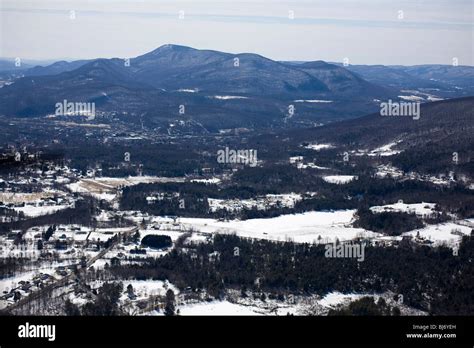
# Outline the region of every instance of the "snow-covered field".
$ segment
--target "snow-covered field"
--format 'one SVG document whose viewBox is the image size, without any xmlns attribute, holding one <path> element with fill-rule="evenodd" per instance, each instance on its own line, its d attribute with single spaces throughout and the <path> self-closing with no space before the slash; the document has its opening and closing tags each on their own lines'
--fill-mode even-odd
<svg viewBox="0 0 474 348">
<path fill-rule="evenodd" d="M 251 209 L 255 207 L 260 210 L 262 210 L 279 205 L 281 207 L 285 207 L 292 208 L 296 203 L 302 199 L 302 195 L 291 193 L 287 194 L 268 194 L 264 196 L 251 199 L 244 200 L 240 199 L 231 199 L 227 200 L 219 199 L 214 199 L 210 198 L 208 199 L 210 210 L 213 212 L 223 209 L 227 209 L 229 211 L 238 211 L 242 209 Z"/>
<path fill-rule="evenodd" d="M 285 302 L 267 299 L 265 302 L 249 298 L 245 299 L 239 298 L 236 303 L 227 301 L 221 301 L 203 302 L 178 306 L 181 315 L 201 315 L 205 316 L 222 315 L 246 316 L 261 315 L 285 315 L 289 314 L 298 315 L 307 315 L 309 311 L 316 310 L 316 314 L 320 315 L 327 312 L 328 309 L 334 308 L 340 305 L 346 304 L 365 296 L 374 296 L 365 294 L 345 294 L 338 292 L 327 293 L 323 298 L 318 298 L 317 296 L 303 297 L 296 296 L 294 303 Z"/>
<path fill-rule="evenodd" d="M 41 206 L 27 205 L 23 207 L 15 207 L 14 210 L 18 212 L 23 212 L 25 216 L 30 217 L 37 217 L 39 216 L 52 214 L 58 211 L 66 209 L 70 207 L 72 207 L 72 205 L 63 205 L 45 206 Z"/>
<path fill-rule="evenodd" d="M 309 212 L 300 214 L 284 215 L 275 218 L 223 221 L 218 221 L 213 219 L 193 218 L 180 218 L 179 222 L 188 228 L 192 227 L 196 230 L 205 233 L 235 234 L 242 237 L 273 240 L 280 241 L 292 240 L 295 242 L 306 243 L 318 242 L 318 239 L 322 243 L 333 242 L 337 238 L 340 240 L 350 240 L 359 237 L 374 237 L 380 234 L 358 228 L 352 228 L 351 224 L 355 210 L 339 210 L 341 211 L 323 212 Z"/>
<path fill-rule="evenodd" d="M 210 97 L 214 99 L 224 100 L 241 99 L 248 99 L 248 97 L 240 96 L 222 95 L 218 95 Z"/>
<path fill-rule="evenodd" d="M 309 162 L 307 163 L 297 163 L 297 168 L 300 169 L 308 169 L 308 168 L 312 169 L 316 169 L 323 170 L 330 169 L 330 168 L 317 165 L 313 162 Z"/>
<path fill-rule="evenodd" d="M 179 89 L 176 91 L 181 92 L 190 93 L 194 93 L 198 92 L 198 89 Z"/>
<path fill-rule="evenodd" d="M 411 94 L 409 95 L 399 96 L 400 98 L 404 100 L 417 101 L 437 101 L 445 99 L 440 97 L 439 96 L 417 90 L 401 90 L 402 93 Z M 435 88 L 431 88 L 429 89 L 423 89 L 425 90 L 434 91 L 438 91 L 440 90 Z M 433 80 L 435 79 L 430 79 Z"/>
<path fill-rule="evenodd" d="M 375 176 L 379 178 L 384 178 L 389 176 L 393 178 L 399 178 L 403 176 L 404 172 L 396 167 L 389 165 L 380 165 L 377 167 L 377 171 L 375 175 Z"/>
<path fill-rule="evenodd" d="M 314 143 L 303 147 L 311 150 L 320 151 L 320 150 L 333 148 L 334 146 L 330 144 L 320 144 Z"/>
<path fill-rule="evenodd" d="M 345 294 L 338 292 L 332 292 L 327 294 L 319 301 L 320 305 L 331 308 L 335 307 L 338 305 L 350 302 L 361 298 L 362 297 L 367 296 L 363 294 Z"/>
<path fill-rule="evenodd" d="M 29 202 L 34 203 L 39 201 L 45 199 L 53 197 L 55 194 L 63 196 L 65 192 L 55 191 L 47 191 L 43 192 L 28 193 L 18 192 L 0 192 L 0 202 L 7 203 L 25 203 Z"/>
<path fill-rule="evenodd" d="M 399 179 L 416 180 L 426 182 L 430 182 L 437 185 L 449 185 L 455 182 L 454 177 L 452 172 L 450 175 L 440 175 L 436 176 L 428 175 L 424 175 L 419 173 L 413 172 L 406 173 L 398 168 L 390 165 L 380 165 L 376 167 L 377 171 L 374 175 L 379 178 L 384 178 L 390 176 L 390 177 Z"/>
<path fill-rule="evenodd" d="M 165 295 L 167 290 L 171 289 L 176 295 L 179 294 L 179 289 L 172 284 L 167 281 L 155 280 L 124 280 L 123 285 L 125 290 L 128 285 L 132 285 L 135 294 L 138 296 L 146 297 L 150 295 Z"/>
<path fill-rule="evenodd" d="M 398 203 L 381 206 L 374 206 L 370 208 L 373 212 L 377 213 L 386 212 L 398 212 L 413 213 L 419 216 L 428 217 L 435 212 L 436 203 L 418 203 L 406 204 L 402 202 L 398 202 Z"/>
<path fill-rule="evenodd" d="M 422 101 L 425 99 L 419 96 L 413 95 L 407 96 L 401 95 L 397 97 L 401 98 L 400 99 L 408 101 Z"/>
<path fill-rule="evenodd" d="M 294 100 L 294 102 L 299 103 L 331 103 L 334 101 L 330 100 L 322 100 L 313 99 L 309 100 Z"/>
<path fill-rule="evenodd" d="M 368 156 L 391 156 L 399 153 L 402 151 L 396 150 L 392 148 L 400 143 L 400 141 L 395 141 L 372 150 L 368 154 Z"/>
<path fill-rule="evenodd" d="M 119 188 L 119 187 L 136 185 L 142 183 L 156 183 L 179 182 L 184 182 L 184 178 L 145 176 L 130 176 L 126 178 L 108 177 L 100 177 L 92 179 L 82 179 L 77 182 L 67 185 L 67 186 L 72 192 L 93 193 L 97 194 L 110 193 L 114 193 L 115 189 Z"/>
<path fill-rule="evenodd" d="M 126 178 L 104 177 L 81 179 L 76 182 L 66 185 L 71 192 L 85 193 L 92 196 L 97 199 L 101 200 L 112 201 L 116 198 L 117 190 L 120 187 L 136 185 L 142 183 L 156 183 L 179 182 L 184 182 L 184 178 L 144 176 L 130 176 Z"/>
<path fill-rule="evenodd" d="M 409 235 L 415 238 L 418 234 L 421 238 L 429 240 L 433 242 L 433 246 L 444 245 L 451 247 L 458 246 L 462 238 L 462 235 L 471 235 L 472 227 L 462 225 L 451 222 L 444 223 L 435 225 L 429 225 L 424 228 L 404 233 L 403 235 Z M 474 219 L 470 219 L 469 222 L 474 224 Z"/>
<path fill-rule="evenodd" d="M 220 178 L 212 177 L 214 178 L 204 179 L 192 179 L 191 182 L 197 183 L 214 184 L 218 184 L 222 181 L 221 180 Z"/>
<path fill-rule="evenodd" d="M 329 183 L 336 184 L 345 184 L 358 179 L 358 177 L 357 176 L 349 175 L 332 175 L 328 176 L 322 176 L 323 180 Z"/>
<path fill-rule="evenodd" d="M 356 156 L 368 156 L 372 157 L 381 156 L 381 157 L 390 156 L 403 152 L 392 148 L 402 142 L 399 139 L 398 141 L 394 141 L 376 148 L 371 150 L 367 149 L 363 149 L 353 150 L 350 153 Z"/>
<path fill-rule="evenodd" d="M 74 206 L 74 199 L 67 197 L 64 192 L 56 190 L 45 189 L 44 192 L 29 193 L 15 192 L 14 193 L 8 192 L 0 192 L 0 202 L 7 204 L 13 204 L 14 206 L 8 205 L 6 209 L 12 209 L 18 212 L 22 212 L 27 217 L 36 217 L 44 215 L 52 214 L 58 211 Z"/>
</svg>

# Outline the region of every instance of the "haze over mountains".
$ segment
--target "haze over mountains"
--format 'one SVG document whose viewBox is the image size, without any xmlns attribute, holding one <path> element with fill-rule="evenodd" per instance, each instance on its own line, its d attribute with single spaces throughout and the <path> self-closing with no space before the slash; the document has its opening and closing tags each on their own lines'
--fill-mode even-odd
<svg viewBox="0 0 474 348">
<path fill-rule="evenodd" d="M 403 66 L 363 65 L 348 65 L 347 69 L 361 76 L 365 79 L 375 84 L 379 84 L 393 88 L 400 89 L 415 88 L 423 91 L 434 93 L 441 97 L 447 98 L 474 95 L 474 67 L 468 66 L 432 65 Z"/>
<path fill-rule="evenodd" d="M 451 88 L 455 91 L 449 95 L 455 97 L 469 91 L 470 78 L 462 71 L 474 70 L 470 67 L 458 67 L 461 72 L 441 66 L 434 68 L 367 66 L 340 66 L 319 61 L 301 63 L 279 62 L 251 53 L 234 54 L 175 45 L 164 45 L 155 50 L 127 61 L 119 58 L 107 59 L 82 60 L 70 62 L 61 61 L 44 67 L 38 66 L 22 71 L 23 76 L 0 88 L 0 114 L 8 116 L 33 117 L 54 114 L 55 104 L 64 100 L 80 102 L 94 102 L 100 115 L 127 116 L 132 122 L 136 119 L 151 127 L 162 127 L 172 122 L 193 124 L 212 132 L 223 128 L 246 127 L 305 126 L 359 116 L 378 110 L 380 100 L 397 99 L 403 88 L 431 88 L 430 92 L 424 91 L 417 98 L 429 100 L 438 87 Z M 288 105 L 294 105 L 295 114 L 288 114 Z M 184 113 L 179 113 L 180 104 L 187 108 Z M 454 86 L 459 82 L 463 87 Z"/>
</svg>

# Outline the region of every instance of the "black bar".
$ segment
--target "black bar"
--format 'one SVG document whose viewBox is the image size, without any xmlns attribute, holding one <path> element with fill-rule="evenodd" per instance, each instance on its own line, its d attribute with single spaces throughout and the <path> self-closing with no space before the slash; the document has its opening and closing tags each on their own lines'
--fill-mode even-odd
<svg viewBox="0 0 474 348">
<path fill-rule="evenodd" d="M 430 346 L 446 345 L 450 347 L 465 346 L 472 347 L 474 322 L 473 317 L 295 317 L 159 317 L 62 317 L 4 316 L 0 319 L 0 348 L 16 346 L 40 345 L 112 345 L 116 346 L 123 344 L 132 346 L 181 344 L 190 345 L 227 345 L 231 344 L 248 345 L 268 345 L 283 344 L 292 346 L 318 343 L 328 345 L 393 345 Z M 52 343 L 46 338 L 18 338 L 19 326 L 27 323 L 39 325 L 55 325 L 55 339 Z M 456 338 L 407 338 L 407 334 L 431 335 L 436 334 L 455 334 Z"/>
</svg>

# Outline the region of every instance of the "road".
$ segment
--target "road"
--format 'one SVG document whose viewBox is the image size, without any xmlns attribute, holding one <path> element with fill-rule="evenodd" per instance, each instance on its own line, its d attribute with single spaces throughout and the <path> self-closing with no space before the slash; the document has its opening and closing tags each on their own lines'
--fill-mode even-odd
<svg viewBox="0 0 474 348">
<path fill-rule="evenodd" d="M 76 264 L 79 270 L 78 273 L 72 273 L 59 279 L 39 290 L 34 292 L 5 308 L 0 311 L 0 315 L 6 315 L 11 314 L 12 310 L 20 308 L 24 305 L 28 303 L 39 299 L 49 294 L 55 289 L 60 288 L 68 284 L 68 282 L 72 280 L 76 277 L 81 277 L 94 263 L 94 262 L 103 257 L 111 250 L 121 241 L 124 236 L 128 237 L 133 233 L 137 232 L 140 229 L 136 226 L 135 226 L 129 230 L 120 232 L 114 235 L 119 237 L 107 248 L 101 250 L 98 254 L 86 261 L 86 267 L 81 268 L 80 264 Z"/>
</svg>

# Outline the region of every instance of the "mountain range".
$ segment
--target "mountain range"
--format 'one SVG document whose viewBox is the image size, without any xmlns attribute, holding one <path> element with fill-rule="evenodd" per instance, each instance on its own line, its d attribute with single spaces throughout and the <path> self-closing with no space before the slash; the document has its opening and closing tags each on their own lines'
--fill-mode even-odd
<svg viewBox="0 0 474 348">
<path fill-rule="evenodd" d="M 433 93 L 440 97 L 449 98 L 474 95 L 474 66 L 432 65 L 400 66 L 366 65 L 348 65 L 347 69 L 359 75 L 369 82 L 382 85 L 401 90 L 412 89 L 416 89 L 422 92 L 426 92 Z"/>
<path fill-rule="evenodd" d="M 275 61 L 259 55 L 250 53 L 233 54 L 210 50 L 200 50 L 188 47 L 168 44 L 128 61 L 119 58 L 70 61 L 60 61 L 47 66 L 37 66 L 23 71 L 23 76 L 0 88 L 0 115 L 22 117 L 41 117 L 55 112 L 55 104 L 64 100 L 80 102 L 94 102 L 100 115 L 113 115 L 118 118 L 126 116 L 129 121 L 145 122 L 145 126 L 157 128 L 164 127 L 172 122 L 196 123 L 211 132 L 224 128 L 243 127 L 270 127 L 305 126 L 361 116 L 378 110 L 380 100 L 397 99 L 400 94 L 400 85 L 413 86 L 424 86 L 429 77 L 442 75 L 442 67 L 437 67 L 438 73 L 415 70 L 420 77 L 410 78 L 413 69 L 382 67 L 362 68 L 358 66 L 341 66 L 320 61 L 297 63 Z M 183 114 L 179 112 L 181 104 L 187 108 Z M 295 109 L 293 115 L 287 111 L 290 105 Z"/>
</svg>

